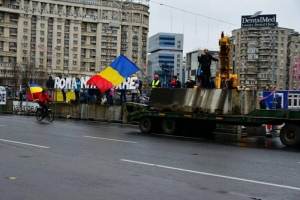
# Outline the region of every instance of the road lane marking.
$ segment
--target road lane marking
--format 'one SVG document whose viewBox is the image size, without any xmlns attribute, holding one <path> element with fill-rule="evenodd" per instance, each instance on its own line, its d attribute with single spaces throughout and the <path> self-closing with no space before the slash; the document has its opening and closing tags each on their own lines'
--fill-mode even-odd
<svg viewBox="0 0 300 200">
<path fill-rule="evenodd" d="M 295 190 L 299 190 L 300 192 L 300 188 L 289 186 L 276 184 L 264 182 L 247 179 L 239 178 L 235 177 L 227 176 L 216 174 L 209 173 L 198 171 L 190 170 L 179 168 L 172 167 L 161 165 L 154 164 L 142 162 L 136 161 L 131 160 L 121 159 L 121 161 L 133 163 L 137 164 L 150 166 L 162 168 L 175 170 L 180 171 L 187 172 L 204 175 L 216 177 L 228 179 L 241 181 L 246 182 L 254 183 L 259 184 L 271 186 L 283 188 Z"/>
<path fill-rule="evenodd" d="M 119 142 L 134 143 L 138 143 L 136 142 L 130 141 L 120 140 L 105 138 L 96 137 L 86 136 L 82 136 L 84 137 L 96 139 L 105 140 L 115 141 Z"/>
<path fill-rule="evenodd" d="M 26 145 L 31 146 L 43 148 L 51 148 L 49 147 L 38 145 L 32 144 L 19 142 L 15 141 L 1 139 L 0 140 L 1 141 L 13 143 Z"/>
<path fill-rule="evenodd" d="M 158 134 L 152 133 L 152 135 L 155 135 L 169 137 L 179 138 L 192 139 L 199 140 L 203 140 L 203 138 L 198 138 L 190 137 L 178 136 L 172 135 Z"/>
<path fill-rule="evenodd" d="M 61 123 L 57 122 L 53 124 L 63 125 L 67 125 L 82 126 L 91 127 L 98 128 L 100 127 L 106 129 L 104 128 L 109 129 L 120 130 L 121 128 L 123 131 L 125 126 L 127 126 L 126 124 L 122 124 L 116 123 L 114 124 L 118 124 L 124 127 L 112 127 L 113 126 L 104 127 L 100 125 L 90 124 L 81 124 L 65 123 Z M 128 130 L 130 131 L 133 129 L 129 128 L 127 128 L 124 130 Z M 110 124 L 106 122 L 97 122 L 99 123 L 103 123 Z M 112 124 L 113 124 L 115 123 L 110 123 Z"/>
</svg>

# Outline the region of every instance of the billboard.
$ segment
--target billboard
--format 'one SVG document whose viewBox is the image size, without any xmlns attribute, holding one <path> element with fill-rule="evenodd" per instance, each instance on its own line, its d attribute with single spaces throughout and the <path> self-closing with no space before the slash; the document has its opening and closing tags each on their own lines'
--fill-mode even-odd
<svg viewBox="0 0 300 200">
<path fill-rule="evenodd" d="M 252 15 L 242 16 L 241 19 L 241 26 L 242 28 L 257 27 L 271 27 L 276 26 L 277 22 L 276 21 L 276 15 L 274 14 L 271 14 L 267 15 L 260 15 L 253 17 L 250 16 Z"/>
</svg>

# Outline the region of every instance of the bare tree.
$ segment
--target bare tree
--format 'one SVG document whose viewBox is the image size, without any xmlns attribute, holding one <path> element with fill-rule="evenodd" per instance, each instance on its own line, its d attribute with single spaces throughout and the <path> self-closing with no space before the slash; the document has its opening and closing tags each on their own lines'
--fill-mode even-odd
<svg viewBox="0 0 300 200">
<path fill-rule="evenodd" d="M 3 80 L 5 80 L 6 84 L 9 86 L 11 86 L 11 88 L 8 93 L 8 96 L 16 96 L 16 92 L 15 92 L 17 87 L 18 81 L 18 75 L 16 75 L 17 71 L 17 64 L 15 63 L 6 63 L 9 65 L 6 65 L 4 71 L 3 69 L 4 75 Z"/>
<path fill-rule="evenodd" d="M 29 84 L 33 82 L 35 75 L 35 70 L 36 72 L 35 65 L 36 64 L 30 63 L 26 64 L 25 64 L 21 66 L 20 65 L 21 77 L 21 81 L 22 87 L 23 85 L 26 89 L 27 88 Z"/>
<path fill-rule="evenodd" d="M 38 68 L 37 70 L 36 68 L 35 75 L 35 82 L 41 86 L 45 86 L 46 80 L 47 82 L 48 74 L 46 70 L 42 68 Z"/>
<path fill-rule="evenodd" d="M 19 83 L 20 79 L 21 72 L 20 69 L 20 65 L 16 63 L 14 63 L 12 64 L 11 73 L 12 71 L 11 75 L 11 79 L 12 85 L 17 86 L 18 86 L 20 82 Z"/>
<path fill-rule="evenodd" d="M 13 96 L 17 97 L 17 92 L 20 81 L 20 76 L 21 72 L 20 69 L 20 65 L 16 63 L 12 63 L 11 69 L 10 78 L 12 85 L 12 90 Z"/>
</svg>

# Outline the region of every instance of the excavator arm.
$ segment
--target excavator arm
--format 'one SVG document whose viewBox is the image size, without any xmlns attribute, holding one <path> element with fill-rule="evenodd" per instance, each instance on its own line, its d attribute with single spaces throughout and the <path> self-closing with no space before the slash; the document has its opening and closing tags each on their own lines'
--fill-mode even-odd
<svg viewBox="0 0 300 200">
<path fill-rule="evenodd" d="M 231 74 L 230 71 L 232 71 L 232 67 L 230 65 L 230 52 L 231 50 L 230 45 L 230 41 L 228 37 L 224 35 L 224 32 L 221 33 L 221 37 L 219 40 L 219 49 L 220 47 L 219 54 L 219 65 L 220 67 L 218 76 L 216 78 L 216 88 L 221 88 L 225 89 L 226 88 L 230 89 L 237 88 L 237 75 L 235 74 Z"/>
</svg>

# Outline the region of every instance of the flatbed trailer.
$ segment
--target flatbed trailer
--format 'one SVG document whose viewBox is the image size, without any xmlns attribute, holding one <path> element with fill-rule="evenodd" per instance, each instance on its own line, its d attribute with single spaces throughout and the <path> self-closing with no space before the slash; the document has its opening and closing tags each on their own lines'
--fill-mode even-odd
<svg viewBox="0 0 300 200">
<path fill-rule="evenodd" d="M 188 131 L 191 129 L 198 130 L 199 135 L 210 136 L 214 131 L 217 124 L 226 124 L 248 126 L 259 126 L 263 124 L 273 124 L 271 125 L 285 124 L 280 131 L 280 139 L 283 144 L 287 146 L 295 146 L 300 145 L 300 110 L 268 110 L 256 109 L 244 115 L 230 115 L 206 113 L 201 111 L 197 112 L 188 112 L 166 111 L 156 109 L 150 106 L 136 103 L 126 103 L 123 107 L 124 113 L 126 116 L 127 122 L 138 122 L 140 131 L 144 133 L 157 132 L 161 131 L 166 134 L 174 134 L 179 131 Z"/>
</svg>

